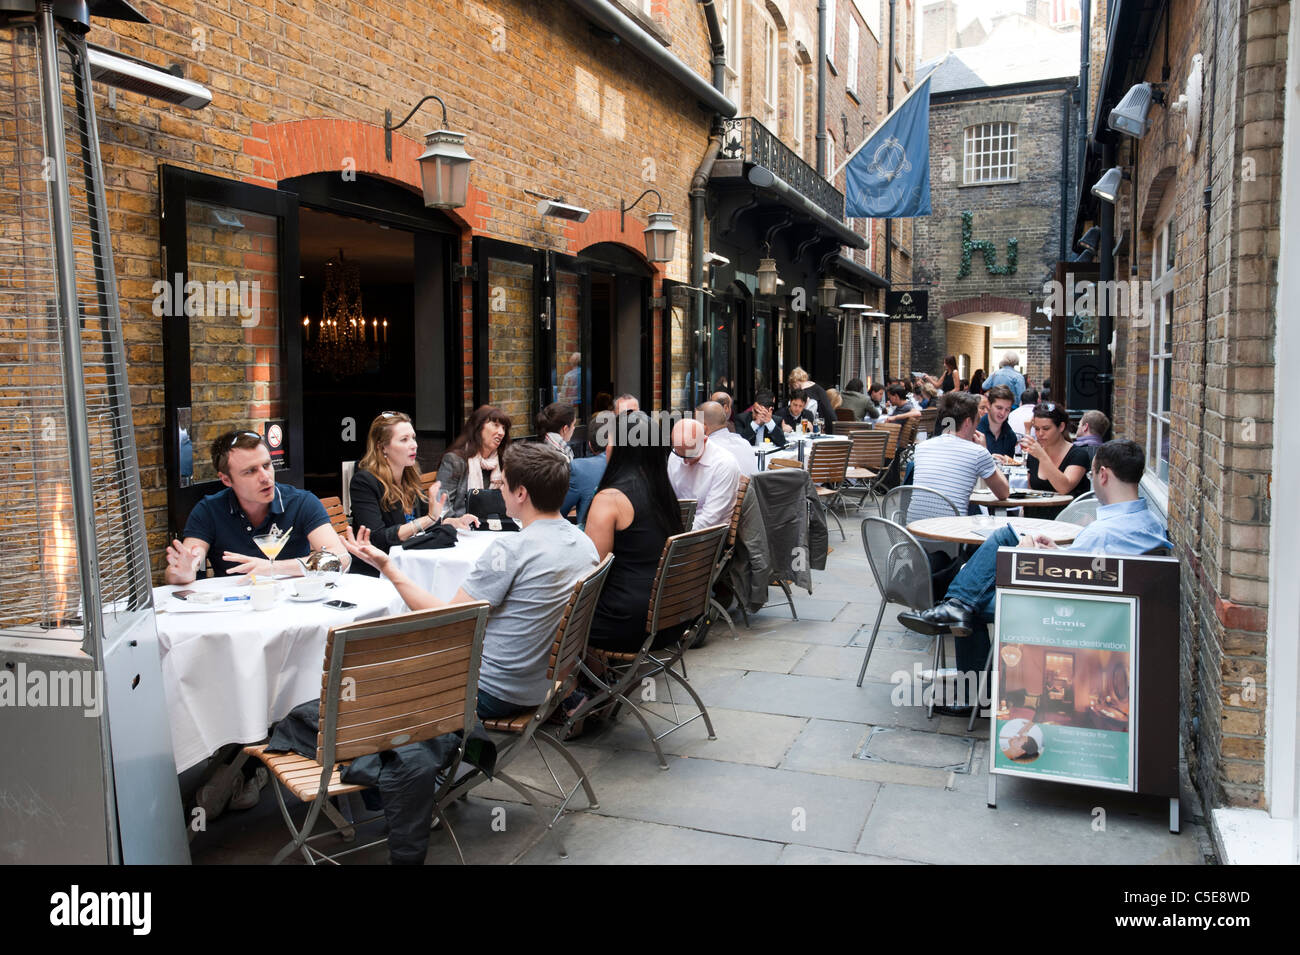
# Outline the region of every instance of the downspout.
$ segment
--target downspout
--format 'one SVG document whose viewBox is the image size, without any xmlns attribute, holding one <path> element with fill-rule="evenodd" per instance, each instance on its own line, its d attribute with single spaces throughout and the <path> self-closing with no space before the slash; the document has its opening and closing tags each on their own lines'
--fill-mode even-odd
<svg viewBox="0 0 1300 955">
<path fill-rule="evenodd" d="M 1060 228 L 1058 260 L 1066 260 L 1069 246 L 1067 232 L 1069 220 L 1068 213 L 1070 150 L 1069 144 L 1071 96 L 1068 90 L 1063 93 L 1062 113 L 1060 193 Z"/>
<path fill-rule="evenodd" d="M 818 0 L 818 57 L 816 119 L 817 124 L 816 145 L 816 172 L 825 178 L 826 140 L 826 105 L 825 90 L 827 78 L 827 13 L 826 0 Z"/>
<path fill-rule="evenodd" d="M 1112 389 L 1112 360 L 1110 345 L 1113 334 L 1114 320 L 1111 309 L 1114 298 L 1107 290 L 1098 297 L 1101 304 L 1099 319 L 1100 372 L 1096 378 L 1101 389 L 1099 408 L 1109 418 L 1114 416 L 1111 403 Z M 1118 194 L 1115 203 L 1099 200 L 1100 224 L 1098 289 L 1111 290 L 1114 277 L 1114 223 Z M 1116 147 L 1110 142 L 1102 144 L 1101 169 L 1106 170 L 1116 166 Z"/>
<path fill-rule="evenodd" d="M 707 147 L 702 160 L 692 178 L 689 191 L 691 226 L 691 247 L 690 284 L 694 291 L 694 341 L 693 345 L 694 393 L 688 396 L 690 408 L 698 404 L 697 397 L 704 370 L 702 350 L 707 339 L 704 335 L 706 300 L 703 292 L 704 276 L 705 208 L 709 179 L 722 145 L 721 117 L 715 114 Z M 713 0 L 700 0 L 708 28 L 712 53 L 712 80 L 714 88 L 722 92 L 725 81 L 725 43 Z"/>
<path fill-rule="evenodd" d="M 1085 167 L 1089 137 L 1088 132 L 1088 105 L 1090 86 L 1090 64 L 1091 12 L 1090 0 L 1081 0 L 1081 41 L 1079 87 L 1079 125 L 1078 170 L 1081 178 Z"/>
</svg>

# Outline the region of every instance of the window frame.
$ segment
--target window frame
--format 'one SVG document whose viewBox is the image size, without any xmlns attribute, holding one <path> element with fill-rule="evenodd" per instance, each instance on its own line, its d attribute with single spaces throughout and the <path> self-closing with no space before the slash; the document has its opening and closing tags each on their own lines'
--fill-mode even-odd
<svg viewBox="0 0 1300 955">
<path fill-rule="evenodd" d="M 1162 201 L 1153 233 L 1150 260 L 1150 297 L 1147 304 L 1148 328 L 1148 347 L 1146 405 L 1144 409 L 1146 468 L 1143 483 L 1161 502 L 1167 502 L 1172 454 L 1168 460 L 1161 455 L 1162 438 L 1171 434 L 1172 416 L 1172 400 L 1165 392 L 1167 368 L 1169 385 L 1172 386 L 1173 354 L 1174 291 L 1176 272 L 1176 236 L 1171 193 Z"/>
<path fill-rule="evenodd" d="M 764 80 L 763 89 L 764 123 L 779 136 L 779 37 L 775 23 L 770 17 L 763 17 L 763 28 Z"/>
<path fill-rule="evenodd" d="M 721 17 L 725 48 L 724 69 L 724 86 L 726 94 L 736 105 L 739 112 L 744 113 L 742 100 L 743 92 L 743 78 L 741 49 L 743 0 L 721 0 L 720 17 Z"/>
<path fill-rule="evenodd" d="M 966 126 L 963 132 L 963 186 L 979 186 L 1014 183 L 1018 182 L 1018 159 L 1019 137 L 1018 123 L 1007 121 L 976 123 Z M 995 161 L 981 163 L 981 159 L 993 157 Z"/>
<path fill-rule="evenodd" d="M 802 158 L 802 147 L 804 140 L 804 127 L 806 120 L 804 99 L 806 88 L 804 65 L 796 60 L 794 65 L 791 114 L 792 122 L 792 141 Z"/>
<path fill-rule="evenodd" d="M 827 21 L 826 40 L 827 44 L 826 55 L 827 62 L 834 66 L 834 60 L 836 25 L 836 4 L 835 0 L 826 0 L 827 12 Z"/>
<path fill-rule="evenodd" d="M 846 91 L 856 99 L 858 95 L 858 80 L 860 31 L 856 20 L 851 16 L 849 20 L 848 43 L 848 53 L 846 65 Z"/>
</svg>

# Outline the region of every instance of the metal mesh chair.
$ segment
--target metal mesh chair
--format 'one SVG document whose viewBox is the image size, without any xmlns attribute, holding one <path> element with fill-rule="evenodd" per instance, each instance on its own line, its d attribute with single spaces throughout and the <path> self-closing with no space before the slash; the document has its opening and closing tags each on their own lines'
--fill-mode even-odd
<svg viewBox="0 0 1300 955">
<path fill-rule="evenodd" d="M 590 648 L 588 657 L 597 659 L 605 670 L 600 676 L 584 663 L 583 672 L 596 683 L 599 691 L 570 714 L 566 722 L 568 728 L 594 710 L 607 710 L 613 715 L 625 705 L 640 723 L 652 745 L 662 769 L 669 769 L 660 744 L 660 739 L 702 717 L 711 740 L 717 737 L 702 699 L 688 681 L 684 669 L 676 669 L 709 610 L 711 574 L 730 529 L 723 524 L 670 537 L 666 540 L 652 588 L 643 643 L 636 653 L 624 653 Z M 671 718 L 637 705 L 629 694 L 645 680 L 664 675 L 673 714 Z M 674 681 L 690 696 L 699 712 L 682 721 L 671 689 Z M 656 652 L 650 650 L 661 630 L 687 625 L 675 644 Z M 658 719 L 672 724 L 663 732 L 655 735 L 646 717 Z"/>
<path fill-rule="evenodd" d="M 297 850 L 310 865 L 320 861 L 336 862 L 339 857 L 379 844 L 383 839 L 328 855 L 310 843 L 331 835 L 344 833 L 383 814 L 347 824 L 327 800 L 361 790 L 363 786 L 342 783 L 343 764 L 361 756 L 378 753 L 450 733 L 462 732 L 461 743 L 435 797 L 434 814 L 443 824 L 463 864 L 464 858 L 453 831 L 441 811 L 441 799 L 456 777 L 476 715 L 479 668 L 488 603 L 479 601 L 332 628 L 327 639 L 315 760 L 295 753 L 267 753 L 265 744 L 245 748 L 244 752 L 264 763 L 276 779 L 275 791 L 282 815 L 292 837 L 273 859 L 275 865 Z M 282 789 L 310 805 L 301 829 L 294 826 Z M 335 823 L 336 829 L 312 834 L 322 811 Z"/>
<path fill-rule="evenodd" d="M 1096 520 L 1098 509 L 1102 502 L 1094 496 L 1089 498 L 1077 498 L 1068 505 L 1056 516 L 1055 520 L 1077 524 L 1082 527 L 1090 524 Z"/>
<path fill-rule="evenodd" d="M 964 512 L 956 503 L 938 491 L 918 485 L 904 485 L 888 491 L 880 503 L 880 516 L 895 523 L 905 526 L 912 521 L 934 517 L 959 516 Z"/>
<path fill-rule="evenodd" d="M 862 520 L 861 533 L 864 549 L 880 595 L 880 605 L 857 681 L 857 686 L 861 687 L 887 605 L 891 603 L 900 604 L 914 611 L 922 611 L 934 606 L 929 560 L 919 541 L 900 524 L 878 517 L 867 517 Z M 934 637 L 932 672 L 937 673 L 943 661 L 943 636 Z M 933 697 L 928 712 L 932 715 Z"/>
<path fill-rule="evenodd" d="M 584 790 L 589 809 L 598 808 L 598 802 L 586 771 L 572 753 L 555 735 L 544 728 L 555 712 L 576 686 L 581 661 L 586 651 L 594 612 L 614 558 L 609 554 L 598 566 L 576 583 L 556 633 L 547 672 L 549 689 L 545 700 L 535 708 L 510 717 L 483 720 L 482 725 L 493 737 L 498 749 L 493 777 L 507 784 L 523 797 L 555 842 L 561 857 L 567 857 L 567 850 L 554 828 L 580 788 Z M 524 783 L 505 771 L 520 754 L 526 751 L 531 742 L 558 792 L 554 792 Z M 442 805 L 446 806 L 488 780 L 486 773 L 476 772 L 460 780 L 442 799 Z M 564 760 L 578 778 L 571 788 L 566 788 L 547 759 L 542 742 Z M 536 803 L 530 790 L 558 800 L 549 819 Z"/>
</svg>

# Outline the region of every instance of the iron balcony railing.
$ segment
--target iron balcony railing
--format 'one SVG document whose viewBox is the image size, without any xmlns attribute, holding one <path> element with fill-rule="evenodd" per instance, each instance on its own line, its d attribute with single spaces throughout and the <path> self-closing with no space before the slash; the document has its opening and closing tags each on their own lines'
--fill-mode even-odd
<svg viewBox="0 0 1300 955">
<path fill-rule="evenodd" d="M 833 185 L 821 176 L 756 118 L 747 116 L 724 120 L 724 139 L 720 158 L 731 160 L 740 160 L 764 166 L 836 219 L 843 220 L 845 204 L 844 195 Z"/>
</svg>

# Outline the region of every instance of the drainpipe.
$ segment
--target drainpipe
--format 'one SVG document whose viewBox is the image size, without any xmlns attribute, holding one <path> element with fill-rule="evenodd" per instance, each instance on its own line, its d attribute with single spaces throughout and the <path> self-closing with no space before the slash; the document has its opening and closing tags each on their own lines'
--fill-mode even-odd
<svg viewBox="0 0 1300 955">
<path fill-rule="evenodd" d="M 1081 40 L 1079 86 L 1079 111 L 1078 122 L 1079 128 L 1078 167 L 1081 177 L 1085 166 L 1088 142 L 1088 103 L 1090 87 L 1090 65 L 1091 7 L 1090 0 L 1081 0 Z"/>
<path fill-rule="evenodd" d="M 816 120 L 817 124 L 816 145 L 816 172 L 824 177 L 826 173 L 825 163 L 826 155 L 826 106 L 825 89 L 827 78 L 827 13 L 826 0 L 818 0 L 818 54 Z"/>
<path fill-rule="evenodd" d="M 1069 147 L 1070 111 L 1071 96 L 1067 90 L 1063 93 L 1062 112 L 1061 163 L 1060 184 L 1060 230 L 1058 259 L 1064 261 L 1067 257 L 1067 251 L 1069 247 L 1067 236 L 1068 223 L 1069 167 L 1070 151 Z"/>
<path fill-rule="evenodd" d="M 721 150 L 722 141 L 721 116 L 715 115 L 709 141 L 703 158 L 692 178 L 689 190 L 691 241 L 690 285 L 694 290 L 694 385 L 697 392 L 703 379 L 704 366 L 702 350 L 705 346 L 706 310 L 705 296 L 702 291 L 704 283 L 705 208 L 708 184 L 714 164 Z M 712 54 L 712 81 L 714 88 L 721 93 L 725 83 L 725 42 L 713 0 L 701 0 L 708 29 Z M 697 404 L 697 393 L 687 396 L 691 408 Z"/>
<path fill-rule="evenodd" d="M 1101 390 L 1099 408 L 1109 419 L 1114 412 L 1111 405 L 1112 387 L 1112 360 L 1110 346 L 1113 330 L 1113 319 L 1110 308 L 1113 298 L 1108 292 L 1098 296 L 1102 305 L 1099 316 L 1100 371 L 1097 377 Z M 1099 200 L 1100 214 L 1099 267 L 1099 289 L 1111 289 L 1114 277 L 1114 226 L 1115 210 L 1119 198 L 1117 194 L 1115 203 Z M 1106 171 L 1116 165 L 1116 147 L 1111 143 L 1104 143 L 1102 147 L 1101 168 Z"/>
<path fill-rule="evenodd" d="M 889 16 L 887 62 L 887 113 L 892 113 L 894 108 L 894 54 L 896 39 L 896 0 L 889 0 Z M 885 278 L 887 290 L 892 289 L 892 219 L 886 217 L 884 238 L 885 248 Z M 887 318 L 884 325 L 882 356 L 883 360 L 883 372 L 887 381 L 890 376 L 891 327 Z"/>
</svg>

